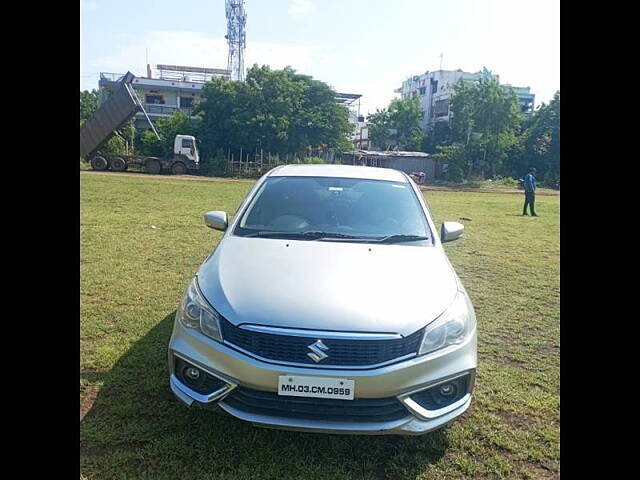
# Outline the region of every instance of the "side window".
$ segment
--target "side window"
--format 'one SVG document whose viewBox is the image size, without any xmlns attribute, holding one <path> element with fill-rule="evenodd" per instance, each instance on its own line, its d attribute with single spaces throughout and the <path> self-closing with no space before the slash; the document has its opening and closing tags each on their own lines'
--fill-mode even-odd
<svg viewBox="0 0 640 480">
<path fill-rule="evenodd" d="M 163 104 L 165 103 L 164 98 L 162 95 L 150 94 L 146 94 L 145 97 L 145 103 L 150 104 Z"/>
<path fill-rule="evenodd" d="M 182 139 L 182 148 L 191 148 L 195 145 L 193 145 L 193 140 L 191 139 Z"/>
</svg>

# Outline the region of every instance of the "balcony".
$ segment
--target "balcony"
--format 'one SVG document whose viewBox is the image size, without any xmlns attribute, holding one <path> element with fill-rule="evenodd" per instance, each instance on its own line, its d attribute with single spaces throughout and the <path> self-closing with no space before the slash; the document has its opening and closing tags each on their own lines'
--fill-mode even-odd
<svg viewBox="0 0 640 480">
<path fill-rule="evenodd" d="M 185 112 L 189 117 L 193 116 L 194 108 L 182 108 L 175 106 L 171 106 L 160 104 L 144 104 L 144 108 L 149 116 L 169 116 L 175 112 L 179 110 Z M 144 115 L 141 111 L 138 115 Z"/>
</svg>

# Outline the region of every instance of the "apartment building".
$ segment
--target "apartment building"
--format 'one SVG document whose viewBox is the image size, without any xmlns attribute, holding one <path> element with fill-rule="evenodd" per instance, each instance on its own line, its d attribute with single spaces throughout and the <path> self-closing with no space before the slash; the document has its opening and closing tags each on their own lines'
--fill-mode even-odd
<svg viewBox="0 0 640 480">
<path fill-rule="evenodd" d="M 460 80 L 473 82 L 478 81 L 483 77 L 492 78 L 499 82 L 499 76 L 491 73 L 486 68 L 482 71 L 473 73 L 465 72 L 460 69 L 456 70 L 446 70 L 428 71 L 421 75 L 412 76 L 403 82 L 401 87 L 394 91 L 400 93 L 402 98 L 419 97 L 424 113 L 422 128 L 426 131 L 432 129 L 435 122 L 450 120 L 450 101 L 454 86 Z M 516 93 L 522 111 L 528 113 L 533 111 L 535 95 L 531 93 L 529 87 L 515 87 L 508 84 L 502 87 L 513 89 Z"/>
</svg>

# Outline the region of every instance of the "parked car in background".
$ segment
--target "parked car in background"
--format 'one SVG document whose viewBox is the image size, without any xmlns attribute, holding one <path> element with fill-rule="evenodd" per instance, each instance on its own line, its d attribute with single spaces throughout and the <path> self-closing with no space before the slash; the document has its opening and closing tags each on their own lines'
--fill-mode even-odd
<svg viewBox="0 0 640 480">
<path fill-rule="evenodd" d="M 332 165 L 286 165 L 271 170 L 257 182 L 245 198 L 231 223 L 225 212 L 213 211 L 205 214 L 205 225 L 226 233 L 195 275 L 178 307 L 168 351 L 171 390 L 185 405 L 217 405 L 222 411 L 259 426 L 318 432 L 362 434 L 421 434 L 439 428 L 461 415 L 470 405 L 477 364 L 476 319 L 472 303 L 443 250 L 443 244 L 463 236 L 463 225 L 444 221 L 439 235 L 427 204 L 415 183 L 403 172 L 380 168 Z"/>
</svg>

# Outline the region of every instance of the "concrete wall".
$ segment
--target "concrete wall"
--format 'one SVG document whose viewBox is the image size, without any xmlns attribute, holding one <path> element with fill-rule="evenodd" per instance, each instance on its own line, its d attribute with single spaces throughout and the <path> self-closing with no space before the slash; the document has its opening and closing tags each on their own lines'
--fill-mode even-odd
<svg viewBox="0 0 640 480">
<path fill-rule="evenodd" d="M 390 168 L 402 171 L 408 174 L 421 171 L 426 173 L 427 179 L 433 180 L 435 173 L 435 161 L 431 158 L 405 157 L 400 157 L 392 158 L 394 157 L 388 159 L 388 168 Z"/>
</svg>

